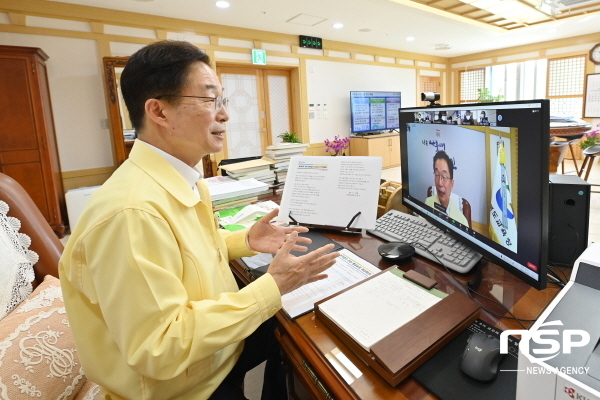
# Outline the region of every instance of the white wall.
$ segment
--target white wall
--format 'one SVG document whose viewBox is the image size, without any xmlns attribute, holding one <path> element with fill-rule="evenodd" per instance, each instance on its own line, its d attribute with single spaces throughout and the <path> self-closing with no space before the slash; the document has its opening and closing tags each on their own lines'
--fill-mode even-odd
<svg viewBox="0 0 600 400">
<path fill-rule="evenodd" d="M 416 70 L 404 68 L 355 64 L 331 61 L 307 60 L 307 97 L 309 103 L 327 104 L 327 118 L 313 119 L 309 121 L 310 137 L 310 143 L 318 143 L 328 139 L 332 140 L 335 136 L 346 137 L 350 136 L 350 102 L 349 95 L 350 91 L 401 91 L 401 107 L 415 106 L 416 92 Z"/>
<path fill-rule="evenodd" d="M 46 63 L 55 125 L 58 148 L 62 172 L 114 166 L 109 129 L 101 127 L 101 120 L 107 119 L 101 64 L 98 55 L 96 41 L 92 40 L 0 32 L 0 44 L 14 46 L 39 47 L 50 57 Z"/>
</svg>

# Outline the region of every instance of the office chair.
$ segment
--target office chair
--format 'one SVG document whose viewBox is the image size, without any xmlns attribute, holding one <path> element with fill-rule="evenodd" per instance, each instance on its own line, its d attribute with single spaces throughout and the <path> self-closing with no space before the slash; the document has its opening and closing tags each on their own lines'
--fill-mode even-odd
<svg viewBox="0 0 600 400">
<path fill-rule="evenodd" d="M 560 139 L 564 141 L 568 144 L 568 147 L 571 158 L 573 160 L 577 175 L 580 176 L 580 170 L 577 161 L 576 155 L 573 149 L 573 145 L 578 144 L 583 136 L 583 133 L 578 134 L 559 136 L 552 136 L 551 140 L 556 141 L 556 139 Z M 564 156 L 560 162 L 563 174 L 565 173 L 564 168 Z"/>
<path fill-rule="evenodd" d="M 549 174 L 556 174 L 558 170 L 558 166 L 562 164 L 562 172 L 564 175 L 564 159 L 569 145 L 569 141 L 557 141 L 555 140 L 549 143 L 550 148 L 549 157 Z M 577 164 L 576 167 L 577 170 Z"/>
<path fill-rule="evenodd" d="M 473 229 L 472 228 L 471 211 L 471 206 L 469 202 L 455 193 L 451 193 L 451 201 L 456 203 L 467 220 L 469 228 Z M 427 197 L 430 197 L 436 194 L 434 188 L 430 185 L 427 190 Z"/>
<path fill-rule="evenodd" d="M 596 156 L 600 156 L 600 145 L 593 145 L 583 150 L 583 153 L 585 156 L 582 166 L 578 174 L 580 178 L 583 173 L 587 166 L 587 168 L 584 179 L 587 181 Z M 591 186 L 600 186 L 600 185 L 596 184 L 591 184 Z M 599 191 L 591 191 L 594 193 L 600 193 Z"/>
</svg>

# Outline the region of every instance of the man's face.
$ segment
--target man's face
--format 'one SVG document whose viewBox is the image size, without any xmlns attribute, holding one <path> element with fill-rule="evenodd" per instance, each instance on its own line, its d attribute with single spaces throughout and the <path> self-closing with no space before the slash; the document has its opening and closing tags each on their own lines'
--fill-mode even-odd
<svg viewBox="0 0 600 400">
<path fill-rule="evenodd" d="M 171 108 L 171 130 L 165 138 L 171 147 L 177 154 L 172 154 L 192 166 L 199 162 L 202 157 L 208 154 L 220 152 L 223 147 L 225 128 L 225 123 L 229 118 L 226 108 L 216 109 L 216 100 L 178 97 L 179 103 Z M 188 82 L 180 95 L 185 96 L 213 97 L 222 96 L 222 87 L 214 70 L 204 63 L 198 62 L 191 66 L 188 76 Z"/>
<path fill-rule="evenodd" d="M 451 193 L 454 183 L 453 179 L 450 179 L 450 173 L 448 163 L 443 159 L 439 159 L 435 161 L 434 168 L 434 173 L 435 183 L 437 194 L 441 204 L 445 207 L 448 206 Z"/>
</svg>

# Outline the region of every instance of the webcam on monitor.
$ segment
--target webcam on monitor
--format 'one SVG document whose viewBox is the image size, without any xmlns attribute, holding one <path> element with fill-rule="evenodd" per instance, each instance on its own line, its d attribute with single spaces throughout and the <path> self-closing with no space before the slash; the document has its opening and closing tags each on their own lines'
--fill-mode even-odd
<svg viewBox="0 0 600 400">
<path fill-rule="evenodd" d="M 440 93 L 436 92 L 423 92 L 425 93 L 421 93 L 421 101 L 428 101 L 431 103 L 427 106 L 430 107 L 435 107 L 442 106 L 438 103 L 436 103 L 440 98 Z"/>
</svg>

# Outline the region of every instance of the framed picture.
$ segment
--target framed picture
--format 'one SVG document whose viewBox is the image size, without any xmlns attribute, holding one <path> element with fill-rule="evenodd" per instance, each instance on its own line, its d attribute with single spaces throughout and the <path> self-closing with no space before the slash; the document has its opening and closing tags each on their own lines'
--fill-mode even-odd
<svg viewBox="0 0 600 400">
<path fill-rule="evenodd" d="M 584 102 L 584 118 L 600 118 L 600 73 L 595 74 L 588 74 L 586 77 L 585 93 Z"/>
</svg>

